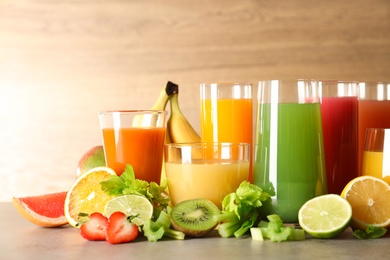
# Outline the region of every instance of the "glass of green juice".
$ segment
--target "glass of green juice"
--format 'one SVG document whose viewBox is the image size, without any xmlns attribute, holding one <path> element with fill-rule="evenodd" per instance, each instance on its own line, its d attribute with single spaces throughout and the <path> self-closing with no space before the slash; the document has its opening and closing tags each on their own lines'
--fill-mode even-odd
<svg viewBox="0 0 390 260">
<path fill-rule="evenodd" d="M 262 206 L 263 215 L 278 214 L 284 222 L 293 223 L 298 222 L 298 211 L 303 204 L 313 197 L 327 193 L 327 186 L 321 114 L 318 80 L 269 80 L 259 81 L 257 99 L 258 106 L 256 123 L 255 140 L 255 152 L 253 165 L 254 175 L 254 183 L 272 195 L 272 199 Z"/>
<path fill-rule="evenodd" d="M 248 180 L 250 161 L 250 143 L 209 142 L 200 142 L 198 143 L 174 143 L 166 144 L 164 152 L 166 174 L 171 202 L 173 206 L 182 201 L 192 199 L 202 198 L 209 199 L 220 208 L 222 208 L 222 200 L 228 194 L 235 191 L 240 185 L 244 181 Z"/>
</svg>

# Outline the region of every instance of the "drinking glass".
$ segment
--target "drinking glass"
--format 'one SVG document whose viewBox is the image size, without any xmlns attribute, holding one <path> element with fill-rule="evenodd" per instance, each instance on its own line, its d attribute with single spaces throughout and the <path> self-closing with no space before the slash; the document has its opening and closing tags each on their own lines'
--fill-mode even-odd
<svg viewBox="0 0 390 260">
<path fill-rule="evenodd" d="M 390 128 L 390 82 L 360 82 L 358 88 L 358 169 L 359 175 L 361 175 L 362 167 L 362 159 L 364 148 L 364 144 L 366 129 L 371 128 Z"/>
<path fill-rule="evenodd" d="M 246 143 L 250 144 L 251 150 L 253 150 L 253 112 L 254 108 L 253 104 L 252 87 L 251 83 L 219 83 L 205 84 L 200 84 L 200 98 L 201 102 L 200 129 L 202 142 L 219 142 Z M 252 170 L 250 169 L 249 181 L 252 181 Z M 252 162 L 252 151 L 250 155 Z"/>
<path fill-rule="evenodd" d="M 127 164 L 133 165 L 134 173 L 136 178 L 152 182 L 160 183 L 163 155 L 167 118 L 167 112 L 158 110 L 119 110 L 117 111 L 104 111 L 99 113 L 99 117 L 102 134 L 106 165 L 114 170 L 120 176 L 123 172 Z"/>
<path fill-rule="evenodd" d="M 221 209 L 223 198 L 228 194 L 235 191 L 243 181 L 248 180 L 250 160 L 250 145 L 246 143 L 220 143 L 222 142 L 206 143 L 181 143 L 177 144 L 173 143 L 165 145 L 165 150 L 164 155 L 165 161 L 166 175 L 168 182 L 168 187 L 172 204 L 175 205 L 184 200 L 199 198 L 205 198 L 210 200 L 214 203 Z"/>
<path fill-rule="evenodd" d="M 380 128 L 368 128 L 366 131 L 364 149 L 362 163 L 362 175 L 368 175 L 383 179 L 390 184 L 390 129 Z"/>
<path fill-rule="evenodd" d="M 328 193 L 340 194 L 349 181 L 358 176 L 357 163 L 357 113 L 358 105 L 357 90 L 358 82 L 354 82 L 333 80 L 319 81 L 320 91 L 322 125 L 323 133 L 326 168 Z"/>
<path fill-rule="evenodd" d="M 298 222 L 298 211 L 303 204 L 313 197 L 327 193 L 327 186 L 321 118 L 320 102 L 318 92 L 318 82 L 314 80 L 269 80 L 259 82 L 258 93 L 258 113 L 255 144 L 254 177 L 254 183 L 272 195 L 272 200 L 262 206 L 265 214 L 278 214 L 286 222 Z"/>
</svg>

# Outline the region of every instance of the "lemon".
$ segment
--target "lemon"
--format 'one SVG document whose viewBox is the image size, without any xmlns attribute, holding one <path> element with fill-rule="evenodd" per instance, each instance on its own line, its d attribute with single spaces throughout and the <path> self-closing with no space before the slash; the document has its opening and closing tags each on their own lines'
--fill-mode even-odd
<svg viewBox="0 0 390 260">
<path fill-rule="evenodd" d="M 101 188 L 100 182 L 106 180 L 109 176 L 117 174 L 113 169 L 106 167 L 96 167 L 91 169 L 76 179 L 72 186 L 68 191 L 65 199 L 64 214 L 70 225 L 74 227 L 78 227 L 80 213 L 89 214 L 96 212 L 102 213 L 103 215 L 105 204 L 114 197 L 105 193 Z"/>
<path fill-rule="evenodd" d="M 150 201 L 146 198 L 142 196 L 136 195 L 124 195 L 113 198 L 112 200 L 108 201 L 105 207 L 104 211 L 106 216 L 109 217 L 113 213 L 118 211 L 122 212 L 128 216 L 137 216 L 131 221 L 139 226 L 142 226 L 147 220 L 151 219 L 153 212 L 153 206 Z"/>
<path fill-rule="evenodd" d="M 353 213 L 352 218 L 351 227 L 355 229 L 358 228 L 364 230 L 370 225 L 381 227 L 386 227 L 390 226 L 390 187 L 388 183 L 378 177 L 368 176 L 360 176 L 353 179 L 346 185 L 340 196 L 344 198 L 351 204 Z"/>
<path fill-rule="evenodd" d="M 331 238 L 340 234 L 348 228 L 352 217 L 352 207 L 348 201 L 340 196 L 335 194 L 328 194 L 316 197 L 306 202 L 300 209 L 298 215 L 299 224 L 303 230 L 312 236 L 318 238 Z"/>
</svg>

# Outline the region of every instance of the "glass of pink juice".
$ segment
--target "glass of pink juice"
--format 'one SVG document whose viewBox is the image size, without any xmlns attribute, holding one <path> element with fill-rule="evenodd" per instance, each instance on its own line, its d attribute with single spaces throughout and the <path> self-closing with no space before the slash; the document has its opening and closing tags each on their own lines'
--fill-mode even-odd
<svg viewBox="0 0 390 260">
<path fill-rule="evenodd" d="M 358 169 L 359 175 L 362 175 L 362 163 L 364 148 L 366 129 L 371 128 L 390 128 L 390 83 L 379 82 L 360 82 L 358 89 Z"/>
<path fill-rule="evenodd" d="M 357 113 L 358 105 L 357 88 L 358 82 L 334 81 L 320 81 L 320 92 L 323 134 L 326 165 L 328 193 L 340 194 L 349 181 L 358 176 L 357 163 Z"/>
<path fill-rule="evenodd" d="M 106 165 L 114 170 L 120 176 L 123 172 L 127 164 L 132 165 L 134 172 L 136 178 L 152 182 L 160 183 L 163 158 L 163 149 L 165 140 L 165 136 L 167 117 L 167 111 L 143 110 L 124 110 L 120 111 L 104 111 L 99 113 L 100 124 L 102 133 L 104 151 L 105 155 Z"/>
<path fill-rule="evenodd" d="M 369 128 L 366 130 L 364 150 L 362 161 L 362 175 L 368 175 L 383 179 L 390 184 L 390 129 L 380 128 Z"/>
<path fill-rule="evenodd" d="M 248 180 L 250 160 L 250 145 L 245 143 L 187 143 L 175 144 L 166 144 L 164 152 L 166 175 L 168 183 L 168 187 L 172 205 L 175 205 L 184 200 L 199 198 L 205 198 L 210 200 L 221 208 L 223 198 L 228 194 L 235 191 L 243 181 Z"/>
<path fill-rule="evenodd" d="M 318 82 L 313 80 L 270 80 L 259 82 L 258 93 L 258 105 L 254 163 L 254 183 L 272 195 L 272 201 L 264 203 L 262 207 L 263 215 L 278 214 L 284 222 L 298 223 L 298 211 L 305 202 L 316 196 L 327 193 L 327 187 L 320 104 L 318 93 Z"/>
<path fill-rule="evenodd" d="M 200 130 L 202 142 L 216 142 L 247 143 L 251 144 L 251 150 L 253 150 L 253 112 L 254 108 L 253 104 L 252 85 L 249 83 L 214 83 L 210 84 L 200 84 Z M 252 181 L 252 171 L 250 168 L 249 181 Z M 252 152 L 250 156 L 252 159 Z"/>
</svg>

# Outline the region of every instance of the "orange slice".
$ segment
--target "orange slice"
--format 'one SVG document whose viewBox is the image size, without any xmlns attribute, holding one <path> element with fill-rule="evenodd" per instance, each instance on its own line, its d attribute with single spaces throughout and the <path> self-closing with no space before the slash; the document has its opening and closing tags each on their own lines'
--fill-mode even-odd
<svg viewBox="0 0 390 260">
<path fill-rule="evenodd" d="M 68 192 L 65 200 L 65 204 L 64 208 L 65 216 L 71 226 L 78 227 L 80 213 L 89 214 L 96 212 L 104 214 L 104 209 L 107 202 L 114 198 L 113 196 L 109 195 L 102 191 L 100 182 L 106 180 L 110 176 L 116 174 L 114 170 L 110 168 L 106 167 L 96 167 L 91 169 L 84 174 L 77 178 Z"/>
<path fill-rule="evenodd" d="M 12 201 L 15 208 L 25 219 L 36 225 L 44 227 L 56 227 L 64 225 L 68 223 L 68 222 L 64 215 L 64 203 L 66 196 L 67 192 L 60 192 L 56 193 L 53 193 L 35 196 L 25 197 L 13 197 Z"/>
<path fill-rule="evenodd" d="M 346 185 L 341 194 L 341 197 L 345 198 L 352 206 L 352 220 L 351 225 L 354 229 L 358 228 L 364 230 L 370 225 L 382 227 L 388 227 L 390 224 L 390 186 L 384 180 L 371 176 L 360 176 L 352 180 Z"/>
</svg>

